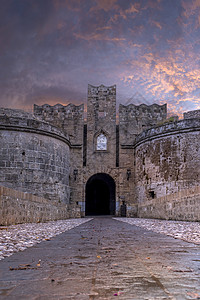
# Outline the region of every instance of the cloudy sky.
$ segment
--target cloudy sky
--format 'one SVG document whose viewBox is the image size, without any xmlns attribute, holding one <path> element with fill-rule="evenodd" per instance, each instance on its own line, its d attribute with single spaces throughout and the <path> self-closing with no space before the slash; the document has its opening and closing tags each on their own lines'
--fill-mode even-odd
<svg viewBox="0 0 200 300">
<path fill-rule="evenodd" d="M 40 104 L 47 103 L 53 105 L 57 103 L 66 104 L 70 102 L 77 104 L 86 103 L 88 83 L 97 86 L 101 84 L 108 86 L 117 84 L 117 102 L 125 104 L 130 103 L 138 104 L 143 103 L 149 104 L 156 103 L 160 104 L 168 103 L 168 111 L 180 114 L 184 111 L 200 109 L 200 0 L 0 0 L 0 107 L 20 108 L 28 110 L 32 107 L 33 103 Z"/>
</svg>

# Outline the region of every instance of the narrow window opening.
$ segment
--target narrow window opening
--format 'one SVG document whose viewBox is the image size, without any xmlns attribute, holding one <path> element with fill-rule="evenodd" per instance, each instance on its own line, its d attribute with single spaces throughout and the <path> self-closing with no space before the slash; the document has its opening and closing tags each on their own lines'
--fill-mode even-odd
<svg viewBox="0 0 200 300">
<path fill-rule="evenodd" d="M 83 131 L 83 166 L 86 166 L 87 162 L 87 126 L 85 123 Z"/>
<path fill-rule="evenodd" d="M 154 191 L 149 191 L 149 194 L 152 199 L 156 198 L 156 195 Z"/>
<path fill-rule="evenodd" d="M 96 150 L 107 150 L 107 137 L 102 133 L 98 135 L 97 138 Z"/>
<path fill-rule="evenodd" d="M 119 167 L 119 125 L 116 125 L 116 167 Z"/>
</svg>

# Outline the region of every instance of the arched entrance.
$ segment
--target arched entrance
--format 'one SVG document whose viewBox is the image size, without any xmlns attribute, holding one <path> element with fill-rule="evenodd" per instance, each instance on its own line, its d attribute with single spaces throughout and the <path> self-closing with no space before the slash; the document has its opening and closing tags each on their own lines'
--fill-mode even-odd
<svg viewBox="0 0 200 300">
<path fill-rule="evenodd" d="M 86 184 L 86 202 L 85 215 L 115 215 L 115 183 L 113 179 L 110 175 L 103 173 L 97 173 L 90 177 Z"/>
</svg>

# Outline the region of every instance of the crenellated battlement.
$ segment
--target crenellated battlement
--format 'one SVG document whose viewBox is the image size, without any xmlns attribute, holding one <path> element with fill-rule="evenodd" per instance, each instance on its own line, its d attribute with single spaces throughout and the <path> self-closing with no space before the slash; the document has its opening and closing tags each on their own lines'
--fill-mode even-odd
<svg viewBox="0 0 200 300">
<path fill-rule="evenodd" d="M 131 144 L 136 136 L 144 130 L 154 126 L 158 123 L 166 119 L 167 117 L 167 106 L 166 104 L 162 105 L 154 104 L 150 105 L 142 104 L 138 105 L 130 104 L 126 106 L 121 104 L 120 103 L 119 110 L 119 117 L 120 139 L 120 143 L 123 144 Z"/>
<path fill-rule="evenodd" d="M 184 113 L 183 116 L 184 114 L 184 119 L 187 119 L 200 118 L 200 110 L 192 110 L 194 111 L 189 111 Z"/>
<path fill-rule="evenodd" d="M 93 86 L 89 84 L 88 85 L 88 96 L 92 96 L 99 95 L 101 94 L 106 96 L 107 95 L 116 95 L 116 85 L 113 85 L 108 87 L 103 85 L 97 86 Z"/>
<path fill-rule="evenodd" d="M 57 105 L 52 106 L 48 104 L 45 104 L 41 106 L 34 104 L 34 115 L 40 117 L 42 117 L 42 119 L 48 119 L 48 121 L 51 117 L 55 118 L 55 117 L 75 118 L 78 116 L 79 118 L 83 116 L 84 109 L 84 105 L 82 104 L 77 106 L 71 103 L 65 106 L 64 106 L 60 104 L 55 104 Z"/>
<path fill-rule="evenodd" d="M 148 118 L 150 122 L 152 120 L 153 120 L 155 124 L 152 125 L 154 125 L 159 121 L 166 119 L 167 115 L 167 106 L 166 104 L 162 105 L 155 104 L 149 105 L 144 104 L 136 105 L 133 104 L 125 105 L 120 104 L 119 109 L 119 113 L 122 121 L 127 121 L 135 118 L 137 120 L 143 118 Z"/>
<path fill-rule="evenodd" d="M 74 144 L 82 144 L 82 134 L 83 130 L 84 114 L 84 104 L 79 105 L 77 106 L 71 103 L 65 106 L 64 106 L 60 104 L 57 104 L 53 106 L 46 104 L 39 106 L 35 104 L 34 107 L 34 115 L 41 119 L 46 121 L 60 128 L 66 133 L 69 135 L 71 143 Z"/>
</svg>

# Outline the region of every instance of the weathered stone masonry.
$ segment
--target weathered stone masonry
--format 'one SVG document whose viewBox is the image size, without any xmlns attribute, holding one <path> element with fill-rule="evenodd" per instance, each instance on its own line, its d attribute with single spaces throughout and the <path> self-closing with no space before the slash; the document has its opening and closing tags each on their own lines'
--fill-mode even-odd
<svg viewBox="0 0 200 300">
<path fill-rule="evenodd" d="M 72 104 L 65 106 L 58 104 L 51 106 L 47 104 L 40 106 L 34 105 L 34 116 L 18 110 L 0 109 L 0 185 L 15 190 L 12 195 L 19 191 L 41 198 L 44 205 L 41 209 L 41 216 L 32 220 L 39 218 L 43 220 L 48 217 L 41 218 L 47 204 L 51 217 L 54 213 L 57 202 L 59 212 L 54 218 L 60 218 L 80 215 L 80 208 L 82 216 L 96 214 L 108 214 L 121 215 L 122 204 L 127 207 L 123 212 L 128 216 L 150 217 L 157 218 L 187 220 L 199 220 L 200 144 L 200 111 L 186 112 L 183 120 L 177 122 L 177 118 L 167 120 L 167 106 L 154 104 L 149 106 L 142 104 L 138 106 L 133 104 L 119 106 L 119 124 L 116 123 L 116 86 L 106 87 L 102 85 L 97 87 L 88 84 L 87 122 L 84 121 L 84 105 L 76 106 Z M 9 219 L 15 222 L 31 221 L 30 215 L 35 215 L 34 211 L 38 205 L 29 206 L 25 205 L 22 218 Z M 30 207 L 34 208 L 27 219 L 24 212 L 27 208 L 30 213 Z M 4 205 L 4 220 L 6 211 L 9 216 L 9 210 L 5 210 L 7 201 L 0 203 Z M 18 198 L 14 197 L 11 202 Z"/>
<path fill-rule="evenodd" d="M 152 128 L 142 133 L 136 138 L 136 142 L 134 146 L 135 152 L 136 191 L 138 203 L 138 215 L 141 217 L 160 217 L 170 219 L 191 220 L 195 221 L 199 220 L 200 208 L 199 208 L 200 164 L 200 119 L 186 119 L 173 123 L 166 124 L 161 126 Z"/>
<path fill-rule="evenodd" d="M 80 210 L 77 205 L 73 206 L 73 207 L 61 202 L 55 201 L 50 201 L 47 199 L 33 195 L 33 194 L 23 192 L 0 186 L 0 225 L 8 225 L 22 223 L 28 223 L 32 222 L 36 223 L 69 218 L 75 218 L 80 217 Z"/>
<path fill-rule="evenodd" d="M 25 197 L 15 197 L 16 190 L 37 196 L 45 202 L 49 200 L 48 208 L 49 214 L 43 215 L 43 210 L 41 210 L 41 216 L 36 218 L 41 221 L 52 219 L 52 212 L 55 211 L 56 202 L 59 208 L 60 214 L 55 213 L 54 219 L 62 218 L 71 215 L 66 213 L 70 207 L 73 211 L 73 204 L 69 203 L 70 195 L 69 179 L 70 165 L 70 144 L 68 136 L 62 132 L 56 127 L 35 118 L 31 115 L 19 110 L 1 109 L 0 114 L 0 139 L 1 143 L 0 152 L 0 185 L 12 189 L 13 193 L 9 194 L 10 200 L 5 202 L 2 197 L 7 196 L 2 194 L 0 203 L 1 221 L 7 224 L 11 222 L 16 223 L 27 221 L 31 222 L 36 221 L 35 204 L 31 205 L 27 211 L 29 217 L 25 217 L 24 206 L 11 205 L 11 203 L 22 201 L 27 209 L 27 201 L 20 199 L 28 199 Z M 67 211 L 61 213 L 59 202 L 63 204 L 62 209 Z M 6 211 L 8 218 L 5 222 L 5 215 Z M 30 197 L 30 202 L 33 200 Z"/>
<path fill-rule="evenodd" d="M 47 123 L 38 120 L 29 115 L 18 112 L 18 116 L 11 111 L 5 109 L 1 111 L 0 120 L 0 136 L 1 142 L 0 155 L 1 159 L 0 180 L 1 184 L 11 188 L 15 188 L 52 200 L 60 199 L 60 201 L 67 203 L 68 201 L 70 191 L 69 186 L 69 162 L 70 158 L 69 145 L 69 138 L 61 132 L 55 127 Z"/>
</svg>

